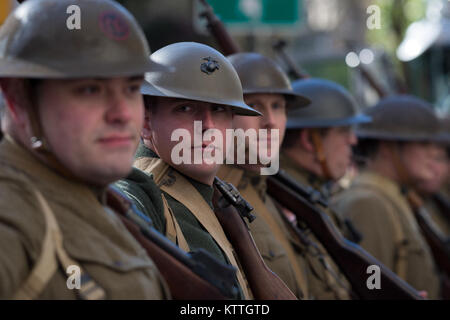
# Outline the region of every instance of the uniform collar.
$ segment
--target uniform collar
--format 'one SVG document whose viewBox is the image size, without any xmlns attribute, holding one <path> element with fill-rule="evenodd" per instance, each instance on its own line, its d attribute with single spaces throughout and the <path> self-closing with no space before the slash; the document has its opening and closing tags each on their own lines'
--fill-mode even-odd
<svg viewBox="0 0 450 320">
<path fill-rule="evenodd" d="M 258 172 L 254 172 L 249 170 L 244 170 L 240 168 L 238 169 L 243 170 L 243 175 L 241 181 L 241 183 L 246 185 L 249 184 L 255 189 L 261 198 L 261 199 L 265 200 L 265 198 L 267 194 L 267 180 L 268 176 L 264 175 L 262 175 Z"/>
<path fill-rule="evenodd" d="M 366 184 L 375 185 L 382 189 L 385 193 L 395 195 L 395 194 L 399 195 L 403 195 L 403 189 L 400 184 L 395 181 L 372 170 L 366 169 L 356 176 L 352 184 L 352 185 L 356 186 Z"/>
<path fill-rule="evenodd" d="M 135 155 L 135 159 L 142 157 L 159 158 L 159 156 L 152 150 L 148 147 L 141 141 L 140 142 L 136 151 Z"/>
<path fill-rule="evenodd" d="M 0 143 L 0 162 L 23 173 L 41 187 L 50 191 L 56 196 L 67 197 L 67 191 L 71 189 L 71 192 L 80 192 L 79 196 L 84 193 L 88 193 L 91 197 L 93 196 L 104 205 L 106 198 L 106 187 L 98 187 L 90 186 L 82 182 L 70 180 L 48 166 L 31 152 L 19 144 L 11 137 L 6 135 Z"/>
<path fill-rule="evenodd" d="M 213 187 L 197 181 L 185 175 L 179 171 L 172 167 L 171 168 L 176 171 L 190 182 L 201 195 L 211 208 L 213 208 L 213 204 L 212 202 L 214 190 Z M 144 157 L 147 158 L 155 158 L 159 159 L 160 157 L 152 150 L 148 147 L 141 141 L 139 145 L 135 154 L 135 159 Z"/>
<path fill-rule="evenodd" d="M 310 186 L 317 190 L 327 199 L 331 196 L 331 190 L 334 184 L 334 181 L 328 181 L 325 179 L 316 175 L 315 174 L 300 166 L 284 153 L 280 153 L 280 167 L 286 171 L 289 175 L 302 184 Z"/>
</svg>

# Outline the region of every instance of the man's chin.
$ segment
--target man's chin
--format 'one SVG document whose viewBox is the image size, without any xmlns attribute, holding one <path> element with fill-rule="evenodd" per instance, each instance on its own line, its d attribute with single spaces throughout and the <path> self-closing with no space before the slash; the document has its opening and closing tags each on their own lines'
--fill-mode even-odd
<svg viewBox="0 0 450 320">
<path fill-rule="evenodd" d="M 128 166 L 104 166 L 95 170 L 92 168 L 90 171 L 91 174 L 84 174 L 84 180 L 90 184 L 98 186 L 106 186 L 109 184 L 126 177 L 129 175 L 132 169 L 131 164 Z"/>
<path fill-rule="evenodd" d="M 186 164 L 173 167 L 185 175 L 190 177 L 195 180 L 199 181 L 206 184 L 210 184 L 210 181 L 212 181 L 220 167 L 220 164 L 211 164 L 211 165 L 203 163 L 204 164 Z"/>
</svg>

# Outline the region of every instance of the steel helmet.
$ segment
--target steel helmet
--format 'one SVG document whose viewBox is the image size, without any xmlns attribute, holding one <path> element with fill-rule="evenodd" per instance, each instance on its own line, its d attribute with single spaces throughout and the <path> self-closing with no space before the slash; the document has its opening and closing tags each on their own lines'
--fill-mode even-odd
<svg viewBox="0 0 450 320">
<path fill-rule="evenodd" d="M 328 80 L 316 78 L 305 79 L 297 80 L 292 83 L 293 90 L 297 93 L 305 96 L 311 100 L 311 105 L 307 108 L 298 109 L 294 110 L 288 114 L 287 129 L 314 128 L 322 128 L 342 126 L 346 126 L 370 121 L 370 117 L 359 113 L 358 106 L 355 100 L 347 90 L 342 86 L 334 82 Z"/>
<path fill-rule="evenodd" d="M 152 71 L 165 68 L 153 62 L 148 58 L 150 50 L 143 32 L 133 16 L 124 8 L 116 2 L 109 0 L 28 0 L 22 4 L 11 13 L 0 29 L 0 77 L 29 78 L 75 78 L 129 76 L 143 74 L 147 71 Z M 75 13 L 79 10 L 80 16 L 78 28 L 71 25 L 73 21 L 69 12 Z"/>
<path fill-rule="evenodd" d="M 158 63 L 175 68 L 177 72 L 159 72 L 146 74 L 142 92 L 145 95 L 176 98 L 181 98 L 206 102 L 230 106 L 237 114 L 254 116 L 260 114 L 259 112 L 246 105 L 243 99 L 243 93 L 241 84 L 238 75 L 230 62 L 219 52 L 213 48 L 203 44 L 192 42 L 179 42 L 163 47 L 152 54 L 151 58 Z"/>
<path fill-rule="evenodd" d="M 282 69 L 272 60 L 258 53 L 248 52 L 243 53 L 238 53 L 230 55 L 227 57 L 237 71 L 242 84 L 244 94 L 262 93 L 277 94 L 281 94 L 285 96 L 287 101 L 287 105 L 288 109 L 305 107 L 311 103 L 309 99 L 293 91 L 288 77 Z"/>
<path fill-rule="evenodd" d="M 362 124 L 357 127 L 356 133 L 359 138 L 367 138 L 381 140 L 406 141 L 432 141 L 436 140 L 441 131 L 441 125 L 430 104 L 423 100 L 411 95 L 393 95 L 380 100 L 375 106 L 367 109 L 365 113 L 371 117 L 373 121 L 369 123 Z"/>
</svg>

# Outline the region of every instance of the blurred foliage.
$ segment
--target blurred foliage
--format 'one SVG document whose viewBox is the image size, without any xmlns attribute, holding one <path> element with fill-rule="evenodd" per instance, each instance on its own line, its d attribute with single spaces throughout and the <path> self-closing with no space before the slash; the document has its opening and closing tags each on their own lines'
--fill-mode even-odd
<svg viewBox="0 0 450 320">
<path fill-rule="evenodd" d="M 394 72 L 407 86 L 411 86 L 410 82 L 413 70 L 411 70 L 403 63 L 398 60 L 396 54 L 396 50 L 404 38 L 407 29 L 410 23 L 426 18 L 427 0 L 374 0 L 371 4 L 379 5 L 381 13 L 381 29 L 367 29 L 366 35 L 366 39 L 369 45 L 375 48 L 379 48 L 387 53 L 394 67 Z"/>
<path fill-rule="evenodd" d="M 319 78 L 324 78 L 338 83 L 350 90 L 349 77 L 349 69 L 345 63 L 343 59 L 327 59 L 322 61 L 310 62 L 304 66 L 304 71 L 312 77 Z"/>
<path fill-rule="evenodd" d="M 367 40 L 369 44 L 382 47 L 390 54 L 394 55 L 397 48 L 404 36 L 407 28 L 412 22 L 419 20 L 425 17 L 427 0 L 375 0 L 371 3 L 380 7 L 381 15 L 381 29 L 367 30 Z"/>
</svg>

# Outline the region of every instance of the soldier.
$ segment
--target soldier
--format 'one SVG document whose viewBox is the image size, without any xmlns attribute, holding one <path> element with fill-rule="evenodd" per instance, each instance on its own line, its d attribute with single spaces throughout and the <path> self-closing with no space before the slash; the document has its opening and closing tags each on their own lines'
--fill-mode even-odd
<svg viewBox="0 0 450 320">
<path fill-rule="evenodd" d="M 369 117 L 358 113 L 358 107 L 354 99 L 347 90 L 338 84 L 327 80 L 311 78 L 298 80 L 292 84 L 294 91 L 309 98 L 313 102 L 309 108 L 297 109 L 290 113 L 288 118 L 286 136 L 283 142 L 280 163 L 282 169 L 303 185 L 311 186 L 321 192 L 323 200 L 328 201 L 335 183 L 344 176 L 351 162 L 352 154 L 352 147 L 358 141 L 351 127 L 356 124 L 370 121 Z M 331 209 L 322 207 L 347 239 L 357 242 L 359 235 L 348 222 L 343 223 Z"/>
<path fill-rule="evenodd" d="M 450 128 L 450 118 L 442 118 L 441 122 L 444 128 L 438 139 L 443 141 L 437 141 L 429 146 L 430 158 L 430 165 L 433 169 L 425 180 L 419 182 L 416 186 L 417 190 L 423 198 L 425 207 L 436 225 L 436 229 L 441 235 L 443 239 L 450 239 L 450 200 L 449 195 L 445 193 L 445 187 L 449 184 L 450 176 L 450 170 L 449 145 L 450 138 L 448 132 Z"/>
<path fill-rule="evenodd" d="M 337 196 L 335 208 L 340 215 L 350 219 L 363 235 L 361 245 L 400 277 L 419 290 L 426 290 L 429 298 L 434 299 L 439 296 L 439 281 L 433 257 L 415 219 L 412 207 L 406 196 L 408 190 L 427 178 L 433 172 L 430 163 L 432 146 L 429 142 L 435 139 L 439 129 L 438 120 L 427 103 L 416 97 L 404 95 L 399 95 L 382 99 L 373 107 L 367 110 L 367 114 L 373 118 L 373 123 L 359 125 L 356 133 L 360 139 L 358 148 L 368 159 L 360 175 L 356 177 L 350 188 Z"/>
<path fill-rule="evenodd" d="M 108 184 L 128 174 L 138 142 L 143 120 L 143 104 L 140 90 L 144 72 L 164 68 L 148 59 L 150 51 L 142 31 L 131 14 L 115 2 L 107 0 L 80 0 L 75 3 L 81 11 L 81 30 L 69 30 L 66 21 L 68 17 L 67 10 L 74 2 L 70 0 L 42 0 L 25 2 L 12 13 L 0 30 L 0 86 L 5 99 L 4 136 L 0 146 L 0 299 L 76 299 L 158 299 L 169 297 L 157 268 L 144 250 L 127 230 L 105 200 L 109 191 Z"/>
<path fill-rule="evenodd" d="M 300 94 L 293 91 L 287 76 L 275 62 L 257 53 L 238 53 L 227 57 L 238 73 L 243 87 L 245 103 L 262 113 L 262 117 L 235 116 L 233 120 L 234 129 L 253 130 L 268 130 L 266 143 L 260 135 L 253 146 L 250 140 L 246 145 L 247 158 L 245 164 L 225 165 L 219 171 L 218 176 L 234 184 L 245 199 L 249 201 L 254 208 L 254 214 L 258 217 L 249 226 L 256 243 L 267 265 L 283 279 L 298 296 L 307 299 L 349 299 L 348 285 L 340 274 L 338 279 L 333 278 L 338 274 L 337 268 L 333 266 L 329 256 L 326 256 L 328 266 L 324 266 L 317 255 L 313 254 L 313 249 L 296 239 L 285 222 L 273 199 L 266 193 L 266 181 L 267 175 L 260 175 L 260 169 L 266 166 L 262 163 L 250 164 L 249 158 L 252 147 L 258 145 L 259 156 L 268 155 L 273 161 L 277 162 L 279 148 L 284 136 L 287 118 L 287 112 L 307 106 L 311 101 Z M 270 141 L 275 129 L 278 133 L 279 141 Z M 320 246 L 315 238 L 309 235 L 310 240 Z M 325 251 L 321 246 L 322 255 L 327 255 Z M 277 147 L 273 147 L 272 143 L 276 143 Z"/>
<path fill-rule="evenodd" d="M 133 200 L 139 208 L 153 220 L 156 228 L 183 249 L 188 252 L 200 248 L 204 248 L 222 262 L 233 265 L 237 268 L 237 277 L 241 290 L 239 298 L 251 298 L 244 276 L 233 253 L 233 249 L 213 211 L 212 199 L 213 195 L 212 182 L 221 163 L 216 161 L 209 164 L 203 156 L 212 149 L 225 155 L 219 146 L 203 135 L 209 128 L 217 131 L 225 138 L 227 129 L 231 129 L 233 114 L 256 116 L 261 114 L 244 103 L 241 84 L 235 70 L 222 54 L 208 46 L 192 42 L 182 42 L 166 46 L 152 54 L 152 59 L 162 64 L 175 67 L 177 72 L 169 73 L 147 74 L 142 91 L 144 95 L 146 112 L 144 128 L 141 135 L 142 141 L 136 154 L 135 169 L 126 179 L 119 181 L 117 185 Z M 177 149 L 181 142 L 177 142 L 180 136 L 186 147 L 180 154 L 187 161 L 179 161 L 180 150 Z M 200 161 L 195 161 L 196 153 L 200 154 Z M 174 138 L 177 132 L 185 133 Z"/>
</svg>

